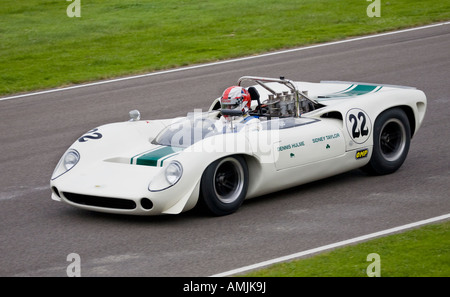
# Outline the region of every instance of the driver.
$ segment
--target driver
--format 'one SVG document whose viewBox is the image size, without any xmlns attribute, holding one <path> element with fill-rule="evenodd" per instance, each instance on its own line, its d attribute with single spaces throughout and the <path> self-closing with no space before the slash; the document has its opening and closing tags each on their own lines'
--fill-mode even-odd
<svg viewBox="0 0 450 297">
<path fill-rule="evenodd" d="M 239 86 L 231 86 L 226 89 L 223 93 L 220 100 L 221 108 L 223 110 L 230 110 L 235 111 L 239 114 L 235 116 L 223 115 L 223 119 L 228 123 L 232 125 L 238 123 L 243 124 L 247 124 L 253 122 L 259 122 L 258 117 L 250 116 L 249 113 L 251 106 L 251 98 L 250 94 L 246 89 Z"/>
<path fill-rule="evenodd" d="M 223 93 L 220 99 L 222 114 L 221 121 L 224 126 L 224 131 L 232 130 L 230 131 L 235 131 L 239 130 L 244 126 L 248 129 L 254 129 L 259 130 L 259 125 L 251 125 L 255 123 L 259 123 L 259 119 L 256 117 L 248 115 L 251 107 L 251 97 L 249 92 L 245 88 L 238 86 L 231 86 L 226 89 Z M 229 115 L 230 112 L 235 112 L 235 115 Z"/>
</svg>

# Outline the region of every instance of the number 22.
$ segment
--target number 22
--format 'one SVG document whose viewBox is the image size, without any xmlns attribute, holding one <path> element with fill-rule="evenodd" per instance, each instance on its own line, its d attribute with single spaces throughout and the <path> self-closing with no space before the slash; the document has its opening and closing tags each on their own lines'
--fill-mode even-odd
<svg viewBox="0 0 450 297">
<path fill-rule="evenodd" d="M 359 112 L 357 116 L 357 117 L 353 114 L 352 113 L 349 117 L 349 121 L 352 122 L 352 137 L 354 138 L 358 138 L 361 136 L 366 136 L 369 134 L 369 130 L 366 126 L 366 118 L 364 113 L 363 112 Z M 358 131 L 359 122 L 361 122 L 360 128 Z"/>
</svg>

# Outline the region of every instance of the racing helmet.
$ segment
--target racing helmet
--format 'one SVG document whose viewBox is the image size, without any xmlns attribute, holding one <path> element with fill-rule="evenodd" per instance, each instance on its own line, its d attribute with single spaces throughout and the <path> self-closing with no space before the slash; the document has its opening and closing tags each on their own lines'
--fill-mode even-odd
<svg viewBox="0 0 450 297">
<path fill-rule="evenodd" d="M 251 97 L 249 93 L 246 89 L 239 86 L 231 86 L 224 91 L 220 100 L 221 108 L 224 109 L 238 110 L 243 112 L 245 114 L 250 110 L 251 102 Z"/>
</svg>

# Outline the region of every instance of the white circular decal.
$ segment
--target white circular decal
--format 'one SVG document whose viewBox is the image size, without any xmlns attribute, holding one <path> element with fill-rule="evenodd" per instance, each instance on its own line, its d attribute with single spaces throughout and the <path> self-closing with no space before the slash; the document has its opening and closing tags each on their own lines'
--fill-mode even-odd
<svg viewBox="0 0 450 297">
<path fill-rule="evenodd" d="M 346 124 L 348 132 L 353 141 L 359 144 L 365 143 L 369 138 L 371 134 L 372 130 L 372 124 L 370 119 L 366 112 L 360 109 L 355 108 L 348 111 L 346 117 Z"/>
</svg>

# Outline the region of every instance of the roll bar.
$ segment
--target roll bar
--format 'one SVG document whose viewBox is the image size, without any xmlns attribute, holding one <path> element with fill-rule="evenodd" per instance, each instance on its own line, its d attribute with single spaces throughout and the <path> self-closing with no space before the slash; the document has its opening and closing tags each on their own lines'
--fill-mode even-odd
<svg viewBox="0 0 450 297">
<path fill-rule="evenodd" d="M 286 79 L 282 76 L 279 78 L 272 78 L 252 76 L 242 76 L 238 81 L 238 86 L 241 86 L 242 82 L 247 81 L 252 81 L 264 88 L 268 91 L 274 95 L 278 94 L 265 83 L 270 82 L 274 82 L 282 84 L 289 88 L 295 97 L 295 117 L 299 117 L 301 113 L 300 112 L 300 99 L 310 101 L 315 107 L 319 104 L 314 100 L 310 99 L 306 94 L 298 89 L 295 83 L 291 80 Z M 260 105 L 259 99 L 257 104 Z M 261 106 L 258 107 L 261 108 Z"/>
</svg>

